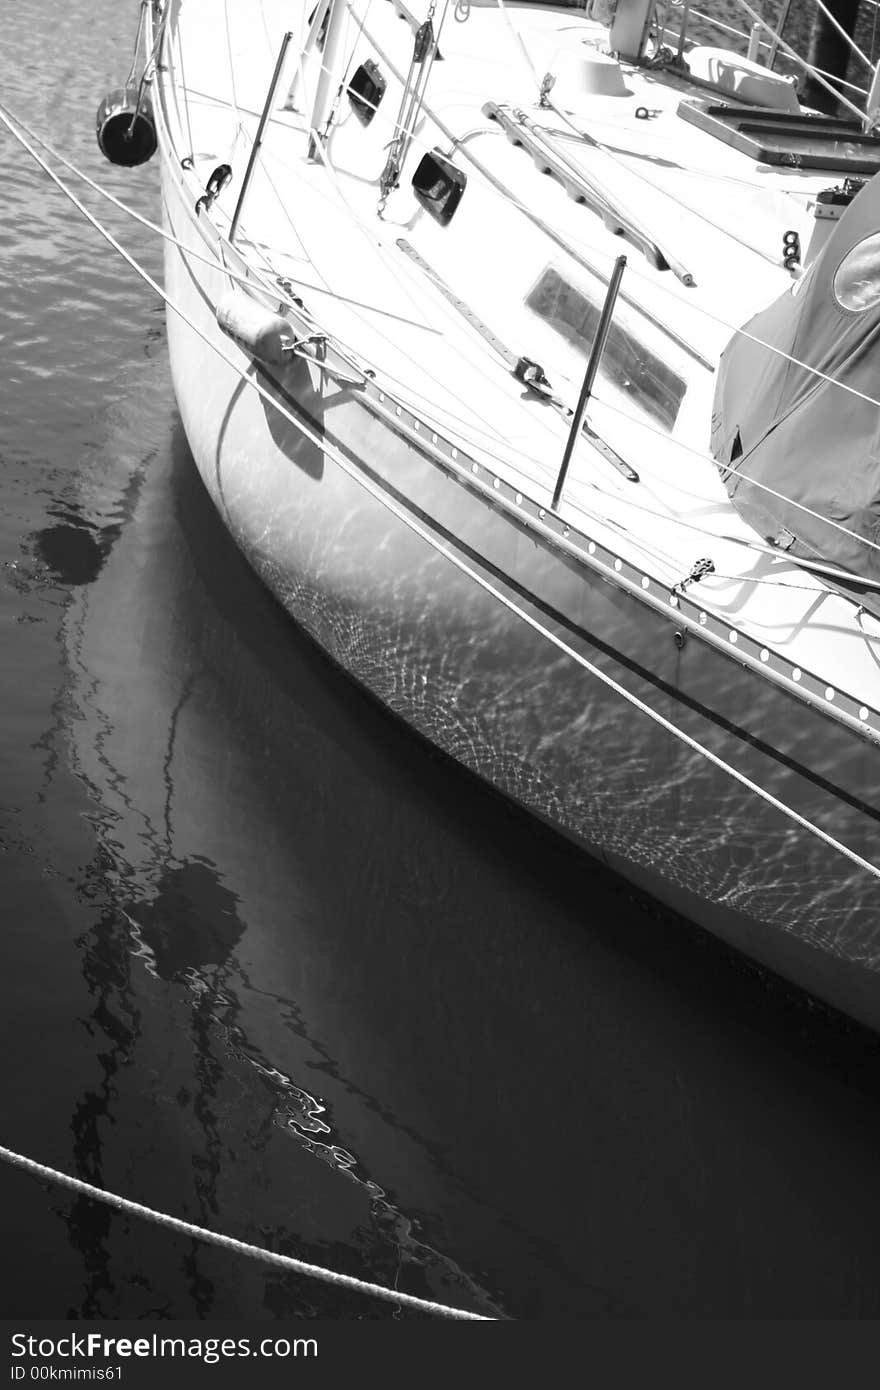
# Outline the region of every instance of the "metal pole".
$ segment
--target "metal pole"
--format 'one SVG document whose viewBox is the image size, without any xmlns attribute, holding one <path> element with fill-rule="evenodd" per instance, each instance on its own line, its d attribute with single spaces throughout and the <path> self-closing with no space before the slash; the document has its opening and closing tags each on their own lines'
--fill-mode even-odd
<svg viewBox="0 0 880 1390">
<path fill-rule="evenodd" d="M 291 31 L 287 31 L 283 37 L 275 67 L 246 170 L 237 204 L 232 219 L 229 235 L 230 243 L 234 241 L 243 206 L 250 184 L 262 142 L 265 128 L 274 105 L 288 47 L 293 36 Z"/>
<path fill-rule="evenodd" d="M 300 56 L 301 60 L 294 73 L 285 103 L 285 110 L 296 110 L 295 103 L 300 76 L 304 70 L 305 60 L 314 48 L 318 35 L 325 19 L 330 0 L 320 0 L 313 13 L 312 19 L 302 51 Z"/>
<path fill-rule="evenodd" d="M 874 130 L 880 120 L 880 61 L 875 68 L 866 102 L 865 119 L 863 123 L 864 130 L 869 133 Z"/>
<path fill-rule="evenodd" d="M 766 66 L 772 70 L 775 64 L 779 42 L 781 36 L 786 24 L 792 0 L 783 0 L 779 14 L 775 32 L 770 43 L 770 48 L 766 60 Z"/>
<path fill-rule="evenodd" d="M 316 143 L 316 133 L 320 133 L 331 107 L 332 100 L 343 76 L 342 47 L 349 17 L 348 4 L 341 0 L 333 0 L 324 46 L 322 66 L 320 72 L 310 122 L 308 157 L 313 163 L 319 159 Z"/>
<path fill-rule="evenodd" d="M 680 31 L 679 33 L 676 58 L 680 64 L 683 59 L 683 53 L 685 41 L 689 20 L 689 16 L 691 5 L 691 0 L 685 0 L 683 7 Z"/>
<path fill-rule="evenodd" d="M 557 480 L 551 505 L 554 512 L 558 508 L 571 459 L 583 425 L 587 407 L 598 370 L 610 326 L 623 272 L 626 265 L 626 256 L 622 255 L 617 258 L 609 283 L 595 338 L 591 350 L 578 402 L 575 410 L 567 443 Z"/>
</svg>

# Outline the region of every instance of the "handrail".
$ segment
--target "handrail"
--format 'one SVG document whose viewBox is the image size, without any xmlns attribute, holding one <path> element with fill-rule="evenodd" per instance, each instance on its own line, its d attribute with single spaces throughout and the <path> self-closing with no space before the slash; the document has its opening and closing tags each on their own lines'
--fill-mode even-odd
<svg viewBox="0 0 880 1390">
<path fill-rule="evenodd" d="M 563 184 L 567 192 L 583 201 L 607 223 L 615 223 L 621 234 L 643 253 L 657 270 L 670 269 L 683 284 L 691 287 L 694 282 L 692 275 L 677 258 L 645 231 L 631 212 L 609 197 L 547 139 L 545 133 L 520 111 L 508 112 L 497 103 L 490 101 L 482 107 L 483 115 L 499 123 L 512 142 L 521 144 L 538 161 Z"/>
</svg>

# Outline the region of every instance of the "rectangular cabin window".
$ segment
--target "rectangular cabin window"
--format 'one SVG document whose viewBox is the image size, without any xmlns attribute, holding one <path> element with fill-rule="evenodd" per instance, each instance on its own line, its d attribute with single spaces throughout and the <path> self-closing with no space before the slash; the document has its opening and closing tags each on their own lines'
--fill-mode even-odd
<svg viewBox="0 0 880 1390">
<path fill-rule="evenodd" d="M 600 366 L 600 375 L 629 397 L 652 419 L 671 433 L 687 388 L 686 382 L 672 369 L 618 322 L 612 321 Z M 525 299 L 526 305 L 586 358 L 589 354 L 600 318 L 602 303 L 571 283 L 554 267 L 548 265 Z"/>
</svg>

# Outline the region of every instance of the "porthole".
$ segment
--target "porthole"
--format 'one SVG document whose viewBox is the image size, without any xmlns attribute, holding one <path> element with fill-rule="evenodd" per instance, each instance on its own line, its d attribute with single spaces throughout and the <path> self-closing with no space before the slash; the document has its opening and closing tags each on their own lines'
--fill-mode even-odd
<svg viewBox="0 0 880 1390">
<path fill-rule="evenodd" d="M 841 307 L 851 312 L 863 312 L 880 304 L 880 233 L 874 233 L 853 246 L 838 266 L 833 279 L 834 296 Z"/>
</svg>

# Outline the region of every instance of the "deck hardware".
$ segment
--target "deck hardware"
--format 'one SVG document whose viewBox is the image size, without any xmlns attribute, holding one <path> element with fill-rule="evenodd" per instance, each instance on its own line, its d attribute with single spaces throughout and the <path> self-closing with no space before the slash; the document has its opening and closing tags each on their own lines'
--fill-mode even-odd
<svg viewBox="0 0 880 1390">
<path fill-rule="evenodd" d="M 794 230 L 787 230 L 783 236 L 783 264 L 785 269 L 792 270 L 801 263 L 801 246 L 799 234 Z"/>
<path fill-rule="evenodd" d="M 588 361 L 584 379 L 572 421 L 568 439 L 554 490 L 551 506 L 554 511 L 558 509 L 571 459 L 583 426 L 587 407 L 595 381 L 608 332 L 610 328 L 620 283 L 626 264 L 626 257 L 622 255 L 616 259 L 609 283 L 605 300 Z"/>
<path fill-rule="evenodd" d="M 194 167 L 194 159 L 191 154 L 183 157 L 180 162 L 182 170 L 191 171 Z"/>
<path fill-rule="evenodd" d="M 676 647 L 681 650 L 685 647 L 688 635 L 686 629 L 676 629 L 673 635 L 673 639 Z"/>
<path fill-rule="evenodd" d="M 277 91 L 281 78 L 288 47 L 293 36 L 291 31 L 287 31 L 282 39 L 275 67 L 254 140 L 241 188 L 237 205 L 234 212 L 229 232 L 229 243 L 234 242 L 245 199 L 248 192 L 259 154 L 266 126 L 275 103 Z"/>
<path fill-rule="evenodd" d="M 435 148 L 423 156 L 417 167 L 412 180 L 412 186 L 417 202 L 442 226 L 448 225 L 458 207 L 467 184 L 467 176 Z"/>
<path fill-rule="evenodd" d="M 634 114 L 636 119 L 643 120 L 650 120 L 661 114 L 661 108 L 649 108 L 643 105 L 636 106 Z"/>
<path fill-rule="evenodd" d="M 543 108 L 549 108 L 550 104 L 549 100 L 549 96 L 556 82 L 556 76 L 552 73 L 548 71 L 544 76 L 541 82 L 539 97 L 539 105 Z"/>
<path fill-rule="evenodd" d="M 698 582 L 706 576 L 715 572 L 714 562 L 709 558 L 700 558 L 694 564 L 689 574 L 681 580 L 674 586 L 673 593 L 678 592 L 683 593 L 691 583 Z"/>
<path fill-rule="evenodd" d="M 233 171 L 230 165 L 225 163 L 216 166 L 208 180 L 205 191 L 197 200 L 195 206 L 195 212 L 198 217 L 202 210 L 209 210 L 213 203 L 231 179 Z"/>
<path fill-rule="evenodd" d="M 357 68 L 348 85 L 347 90 L 349 101 L 356 117 L 365 126 L 369 125 L 375 115 L 387 88 L 387 81 L 375 61 L 368 59 Z"/>
<path fill-rule="evenodd" d="M 276 282 L 286 298 L 301 310 L 305 311 L 305 302 L 295 291 L 292 281 L 286 277 L 282 276 L 277 276 Z"/>
<path fill-rule="evenodd" d="M 553 134 L 519 108 L 504 106 L 489 100 L 482 107 L 482 114 L 499 125 L 512 143 L 524 149 L 540 172 L 548 174 L 560 182 L 570 197 L 583 204 L 599 217 L 612 234 L 622 236 L 643 253 L 656 270 L 670 270 L 687 287 L 694 286 L 694 277 L 673 252 L 645 230 L 638 216 L 620 201 L 610 196 L 597 177 L 570 159 L 553 139 Z"/>
<path fill-rule="evenodd" d="M 386 162 L 379 179 L 380 195 L 378 207 L 379 215 L 383 213 L 389 195 L 399 185 L 400 173 L 415 131 L 415 126 L 422 106 L 430 72 L 438 51 L 439 32 L 434 32 L 433 17 L 436 0 L 430 0 L 427 17 L 415 33 L 413 53 L 403 89 L 400 107 Z"/>
<path fill-rule="evenodd" d="M 550 383 L 541 365 L 533 360 L 525 356 L 519 356 L 513 369 L 513 373 L 516 378 L 528 387 L 542 392 L 550 388 Z"/>
</svg>

